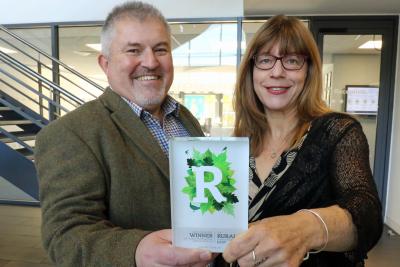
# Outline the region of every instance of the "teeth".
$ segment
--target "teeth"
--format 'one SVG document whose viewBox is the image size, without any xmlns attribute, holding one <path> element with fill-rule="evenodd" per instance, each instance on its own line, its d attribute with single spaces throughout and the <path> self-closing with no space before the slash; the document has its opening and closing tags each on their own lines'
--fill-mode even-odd
<svg viewBox="0 0 400 267">
<path fill-rule="evenodd" d="M 137 80 L 142 81 L 157 80 L 158 78 L 158 76 L 152 75 L 144 75 L 146 76 L 141 76 L 136 78 Z"/>
<path fill-rule="evenodd" d="M 270 88 L 270 90 L 275 91 L 285 90 L 285 88 Z"/>
</svg>

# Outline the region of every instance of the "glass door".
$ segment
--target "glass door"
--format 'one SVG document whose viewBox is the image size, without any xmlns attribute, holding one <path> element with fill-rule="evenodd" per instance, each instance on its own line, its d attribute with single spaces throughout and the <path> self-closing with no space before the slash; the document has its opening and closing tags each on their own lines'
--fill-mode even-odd
<svg viewBox="0 0 400 267">
<path fill-rule="evenodd" d="M 333 34 L 331 35 L 324 35 L 323 46 L 323 67 L 324 97 L 327 104 L 335 111 L 348 113 L 356 117 L 361 123 L 369 144 L 370 152 L 370 164 L 373 171 L 375 152 L 379 90 L 382 35 L 341 35 Z"/>
<path fill-rule="evenodd" d="M 317 41 L 323 61 L 324 97 L 329 106 L 335 111 L 346 112 L 355 116 L 361 123 L 368 140 L 370 151 L 370 162 L 374 177 L 383 206 L 385 208 L 388 174 L 388 161 L 390 153 L 390 141 L 393 104 L 397 31 L 398 18 L 392 16 L 348 17 L 319 17 L 311 19 L 311 29 Z"/>
</svg>

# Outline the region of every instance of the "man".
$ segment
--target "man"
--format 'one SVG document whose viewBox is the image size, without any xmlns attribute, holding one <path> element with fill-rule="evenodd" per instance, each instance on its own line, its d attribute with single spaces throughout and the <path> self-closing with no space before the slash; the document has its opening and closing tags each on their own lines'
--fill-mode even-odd
<svg viewBox="0 0 400 267">
<path fill-rule="evenodd" d="M 169 181 L 168 158 L 168 138 L 172 136 L 202 136 L 200 125 L 188 110 L 166 95 L 173 79 L 173 70 L 169 27 L 161 13 L 150 5 L 139 2 L 130 2 L 114 8 L 107 18 L 102 33 L 102 53 L 97 60 L 107 76 L 110 86 L 98 99 L 88 103 L 52 123 L 41 131 L 37 138 L 36 161 L 39 179 L 43 221 L 42 226 L 43 243 L 52 261 L 58 266 L 202 266 L 211 260 L 211 253 L 205 250 L 174 248 L 171 244 Z"/>
</svg>

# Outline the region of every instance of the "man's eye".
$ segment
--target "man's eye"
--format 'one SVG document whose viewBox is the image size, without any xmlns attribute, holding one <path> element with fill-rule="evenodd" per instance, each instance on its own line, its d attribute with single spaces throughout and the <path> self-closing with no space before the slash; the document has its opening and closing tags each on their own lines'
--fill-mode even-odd
<svg viewBox="0 0 400 267">
<path fill-rule="evenodd" d="M 138 49 L 128 49 L 127 52 L 131 54 L 139 54 L 140 52 L 140 50 Z"/>
<path fill-rule="evenodd" d="M 155 53 L 158 55 L 163 55 L 167 54 L 169 50 L 166 48 L 157 48 L 156 50 L 155 48 Z"/>
</svg>

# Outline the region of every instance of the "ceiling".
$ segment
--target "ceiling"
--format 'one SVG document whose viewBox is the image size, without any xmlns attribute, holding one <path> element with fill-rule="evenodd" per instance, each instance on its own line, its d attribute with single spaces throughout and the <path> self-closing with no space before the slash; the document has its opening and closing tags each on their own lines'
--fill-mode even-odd
<svg viewBox="0 0 400 267">
<path fill-rule="evenodd" d="M 368 41 L 378 41 L 382 40 L 381 35 L 325 35 L 324 38 L 324 49 L 323 47 L 324 54 L 369 54 L 380 55 L 380 48 L 360 49 L 359 50 L 359 46 L 363 45 Z"/>
<path fill-rule="evenodd" d="M 333 14 L 350 14 L 395 13 L 400 14 L 400 0 L 347 0 L 281 0 L 277 1 L 265 0 L 244 0 L 245 16 L 262 15 L 266 16 L 281 13 L 292 15 Z M 85 46 L 86 43 L 99 43 L 100 27 L 94 27 L 82 26 L 80 27 L 65 27 L 60 28 L 60 48 L 61 52 L 67 51 L 68 55 L 64 54 L 62 56 L 71 60 L 69 64 L 74 65 L 80 58 L 89 56 L 95 59 L 97 52 Z M 341 35 L 331 35 L 325 37 L 324 44 L 324 52 L 330 54 L 380 54 L 380 51 L 371 49 L 365 50 L 356 49 L 366 41 L 374 38 L 381 39 L 380 36 L 361 36 L 351 35 L 347 36 Z M 174 38 L 174 46 L 182 44 L 191 39 L 194 38 L 207 29 L 209 25 L 192 23 L 194 24 L 175 24 L 171 25 L 172 31 Z M 18 34 L 22 35 L 38 46 L 50 53 L 50 32 L 49 28 L 41 28 L 33 30 L 13 30 Z M 258 28 L 261 23 L 245 23 L 244 27 L 248 40 Z"/>
<path fill-rule="evenodd" d="M 244 10 L 245 16 L 266 15 L 284 14 L 291 15 L 325 15 L 329 14 L 334 15 L 338 14 L 345 15 L 378 14 L 382 15 L 393 14 L 400 14 L 400 0 L 244 0 Z"/>
</svg>

